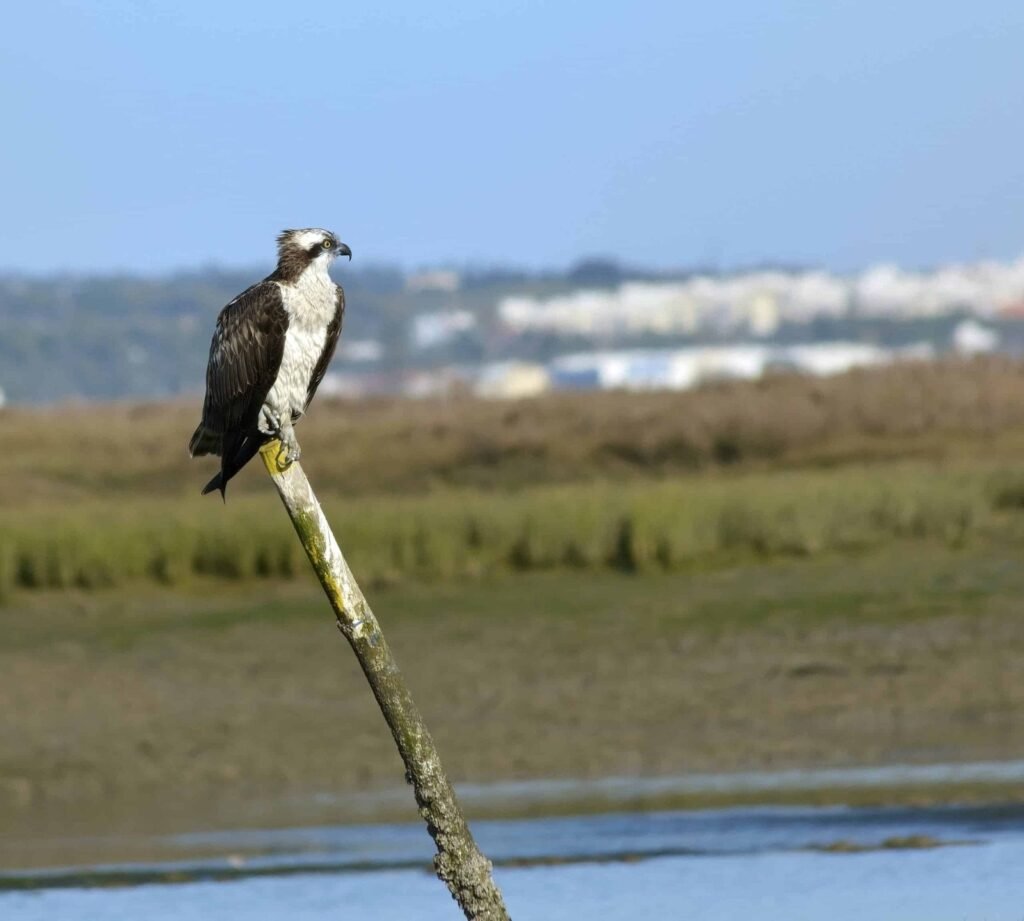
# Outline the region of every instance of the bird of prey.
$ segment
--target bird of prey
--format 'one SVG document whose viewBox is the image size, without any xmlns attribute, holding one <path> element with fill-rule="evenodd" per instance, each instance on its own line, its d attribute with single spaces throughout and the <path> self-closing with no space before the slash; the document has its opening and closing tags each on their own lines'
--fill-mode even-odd
<svg viewBox="0 0 1024 921">
<path fill-rule="evenodd" d="M 278 238 L 278 263 L 274 272 L 233 299 L 219 314 L 209 353 L 202 420 L 189 442 L 190 456 L 220 455 L 221 471 L 203 488 L 203 495 L 218 489 L 224 498 L 227 483 L 270 439 L 279 438 L 288 463 L 297 460 L 301 452 L 292 427 L 309 406 L 334 354 L 342 324 L 345 303 L 343 290 L 331 280 L 328 269 L 337 255 L 351 256 L 351 249 L 328 230 L 311 228 L 283 231 Z"/>
</svg>

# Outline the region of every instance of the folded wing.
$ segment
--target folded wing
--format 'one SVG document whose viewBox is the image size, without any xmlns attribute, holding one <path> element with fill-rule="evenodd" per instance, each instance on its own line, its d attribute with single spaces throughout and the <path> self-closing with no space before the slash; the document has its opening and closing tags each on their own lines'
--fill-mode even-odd
<svg viewBox="0 0 1024 921">
<path fill-rule="evenodd" d="M 247 440 L 259 439 L 258 423 L 260 410 L 275 380 L 281 364 L 288 322 L 279 287 L 275 282 L 263 281 L 245 291 L 223 309 L 219 315 L 210 350 L 202 421 L 190 441 L 189 450 L 192 455 L 215 454 L 222 456 L 222 474 L 224 483 L 239 469 L 240 449 Z"/>
</svg>

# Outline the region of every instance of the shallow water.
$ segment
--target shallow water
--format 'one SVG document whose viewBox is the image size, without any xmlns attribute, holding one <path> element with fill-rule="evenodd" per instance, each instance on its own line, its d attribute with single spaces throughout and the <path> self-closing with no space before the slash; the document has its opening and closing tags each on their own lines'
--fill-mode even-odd
<svg viewBox="0 0 1024 921">
<path fill-rule="evenodd" d="M 595 864 L 498 870 L 496 874 L 514 918 L 571 921 L 583 919 L 701 918 L 706 921 L 753 919 L 761 921 L 898 921 L 1019 921 L 1024 913 L 1024 844 L 1004 843 L 971 850 L 968 860 L 960 849 L 850 855 L 772 853 L 696 858 L 661 858 L 634 864 Z M 451 921 L 461 916 L 438 881 L 422 871 L 386 871 L 381 873 L 253 879 L 230 883 L 200 883 L 172 886 L 146 886 L 125 890 L 56 890 L 0 896 L 0 915 L 12 921 L 52 919 L 206 919 L 210 921 L 281 919 L 312 921 L 342 917 L 400 921 Z"/>
<path fill-rule="evenodd" d="M 931 809 L 747 808 L 474 823 L 482 847 L 498 865 L 496 873 L 515 919 L 634 919 L 639 917 L 859 921 L 866 919 L 1022 921 L 1024 908 L 1024 807 Z M 421 826 L 385 825 L 221 832 L 173 836 L 165 843 L 182 858 L 153 864 L 94 868 L 85 877 L 54 870 L 5 875 L 7 884 L 30 882 L 45 888 L 0 894 L 0 918 L 13 919 L 232 919 L 371 917 L 378 919 L 453 919 L 461 916 L 440 883 L 423 869 L 432 851 Z M 947 845 L 928 849 L 878 849 L 855 853 L 823 853 L 814 849 L 840 842 L 872 849 L 913 834 Z M 141 882 L 171 871 L 194 882 L 101 889 L 102 881 Z M 208 879 L 225 874 L 235 878 L 217 883 Z"/>
</svg>

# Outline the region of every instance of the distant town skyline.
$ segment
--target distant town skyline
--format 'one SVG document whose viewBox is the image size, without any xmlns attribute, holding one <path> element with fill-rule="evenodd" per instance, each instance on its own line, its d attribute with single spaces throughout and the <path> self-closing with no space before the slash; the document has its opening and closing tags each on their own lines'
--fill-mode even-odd
<svg viewBox="0 0 1024 921">
<path fill-rule="evenodd" d="M 287 226 L 326 225 L 352 246 L 358 264 L 561 267 L 595 254 L 654 269 L 791 264 L 847 273 L 885 262 L 911 269 L 984 259 L 1010 260 L 1024 253 L 1024 89 L 1024 7 L 1009 0 L 983 0 L 970 6 L 943 2 L 736 3 L 712 7 L 660 2 L 419 5 L 406 0 L 355 8 L 306 5 L 286 11 L 267 0 L 135 4 L 120 0 L 91 4 L 58 0 L 44 6 L 15 5 L 0 36 L 0 102 L 4 110 L 4 219 L 0 224 L 0 272 L 161 272 L 204 265 L 232 267 L 270 264 L 276 232 Z"/>
</svg>

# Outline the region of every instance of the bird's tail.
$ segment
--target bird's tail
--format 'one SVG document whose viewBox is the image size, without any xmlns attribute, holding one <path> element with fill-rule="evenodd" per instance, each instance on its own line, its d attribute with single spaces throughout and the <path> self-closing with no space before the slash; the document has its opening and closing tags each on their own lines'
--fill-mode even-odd
<svg viewBox="0 0 1024 921">
<path fill-rule="evenodd" d="M 202 495 L 208 494 L 216 490 L 220 490 L 222 497 L 222 501 L 226 501 L 226 481 L 220 471 L 203 487 Z"/>
<path fill-rule="evenodd" d="M 272 437 L 258 432 L 245 436 L 238 445 L 228 444 L 222 455 L 221 464 L 221 469 L 206 485 L 202 491 L 203 496 L 218 489 L 222 496 L 222 500 L 226 501 L 226 487 L 229 480 L 245 466 L 258 452 L 261 446 Z"/>
<path fill-rule="evenodd" d="M 223 444 L 223 437 L 207 428 L 201 422 L 190 439 L 188 450 L 191 457 L 203 456 L 212 454 L 221 455 Z"/>
</svg>

